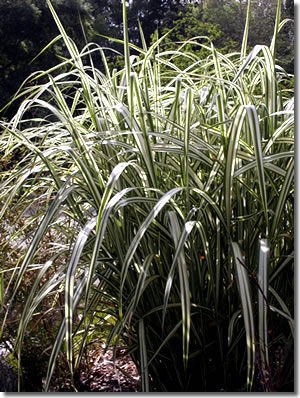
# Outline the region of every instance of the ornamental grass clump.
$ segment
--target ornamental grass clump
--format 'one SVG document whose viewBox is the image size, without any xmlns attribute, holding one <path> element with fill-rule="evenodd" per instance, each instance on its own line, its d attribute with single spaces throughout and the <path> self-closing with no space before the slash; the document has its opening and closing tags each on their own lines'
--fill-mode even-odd
<svg viewBox="0 0 300 398">
<path fill-rule="evenodd" d="M 139 369 L 142 391 L 287 391 L 293 389 L 293 277 L 294 127 L 292 77 L 276 64 L 276 39 L 285 21 L 280 21 L 280 0 L 271 46 L 257 45 L 248 52 L 247 43 L 250 2 L 240 53 L 222 55 L 213 45 L 194 38 L 191 44 L 206 48 L 207 59 L 195 59 L 184 52 L 184 42 L 178 51 L 163 51 L 164 36 L 148 47 L 144 41 L 142 49 L 131 44 L 127 34 L 125 0 L 123 4 L 124 24 L 124 69 L 111 70 L 107 61 L 108 49 L 90 43 L 80 51 L 66 33 L 50 1 L 47 1 L 69 55 L 62 63 L 47 71 L 34 74 L 28 81 L 32 84 L 18 93 L 25 98 L 11 121 L 1 121 L 1 152 L 4 158 L 24 146 L 24 156 L 3 174 L 1 185 L 1 218 L 13 208 L 24 209 L 18 217 L 35 226 L 30 241 L 19 255 L 18 263 L 2 270 L 2 333 L 20 294 L 24 295 L 14 342 L 21 374 L 25 337 L 46 304 L 52 317 L 54 339 L 46 351 L 48 358 L 45 391 L 49 389 L 58 356 L 65 353 L 69 374 L 74 377 L 91 341 L 105 338 L 106 347 L 124 345 Z M 6 246 L 23 235 L 17 230 L 1 243 Z M 187 60 L 185 70 L 175 65 L 177 56 Z M 24 292 L 23 284 L 31 272 L 30 288 Z M 46 243 L 47 253 L 40 262 L 39 253 Z M 28 215 L 28 208 L 36 209 L 33 215 Z M 50 230 L 52 239 L 44 240 Z"/>
</svg>

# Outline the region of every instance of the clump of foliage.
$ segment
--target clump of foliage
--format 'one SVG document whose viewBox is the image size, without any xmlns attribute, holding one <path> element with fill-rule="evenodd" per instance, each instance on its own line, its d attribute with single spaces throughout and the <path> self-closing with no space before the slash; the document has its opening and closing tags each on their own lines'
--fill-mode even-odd
<svg viewBox="0 0 300 398">
<path fill-rule="evenodd" d="M 23 93 L 25 98 L 12 121 L 1 121 L 1 149 L 6 157 L 23 145 L 27 147 L 26 156 L 3 174 L 1 186 L 2 218 L 12 203 L 22 203 L 26 199 L 45 204 L 35 222 L 35 232 L 10 277 L 2 287 L 11 293 L 2 297 L 6 310 L 2 322 L 2 331 L 29 274 L 35 268 L 19 314 L 19 325 L 15 335 L 15 345 L 20 371 L 22 367 L 22 352 L 30 323 L 36 320 L 45 304 L 54 316 L 54 339 L 49 356 L 45 387 L 48 391 L 59 353 L 65 353 L 70 375 L 75 375 L 90 341 L 106 335 L 107 346 L 125 343 L 140 372 L 143 391 L 289 391 L 293 389 L 293 273 L 294 131 L 292 77 L 275 64 L 278 33 L 287 21 L 280 21 L 280 1 L 271 46 L 256 45 L 247 56 L 247 42 L 251 10 L 249 4 L 241 51 L 223 55 L 212 45 L 194 40 L 194 44 L 206 50 L 206 58 L 199 58 L 183 49 L 163 51 L 160 47 L 165 37 L 158 38 L 149 48 L 144 40 L 142 49 L 130 43 L 128 38 L 125 0 L 123 6 L 124 36 L 124 68 L 115 71 L 108 68 L 104 49 L 94 44 L 86 45 L 81 52 L 67 35 L 52 5 L 47 1 L 69 54 L 67 61 L 35 76 L 33 85 Z M 188 59 L 190 65 L 183 69 L 171 60 L 177 56 Z M 101 57 L 105 73 L 96 69 L 94 59 Z M 47 256 L 39 262 L 39 252 L 46 245 Z M 50 242 L 44 239 L 49 230 L 55 232 Z M 6 238 L 11 242 L 19 237 L 17 232 Z"/>
</svg>

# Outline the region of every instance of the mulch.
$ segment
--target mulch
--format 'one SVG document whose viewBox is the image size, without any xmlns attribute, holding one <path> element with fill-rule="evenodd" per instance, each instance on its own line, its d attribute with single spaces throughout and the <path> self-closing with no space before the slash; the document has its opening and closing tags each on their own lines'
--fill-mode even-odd
<svg viewBox="0 0 300 398">
<path fill-rule="evenodd" d="M 115 361 L 113 359 L 113 353 L 112 349 L 108 349 L 105 353 L 103 347 L 101 346 L 89 353 L 89 360 L 87 364 L 78 371 L 74 378 L 76 388 L 78 392 L 140 392 L 140 377 L 136 367 L 130 356 L 126 354 L 126 349 L 117 349 Z M 60 385 L 50 389 L 50 392 L 69 392 L 74 391 L 70 378 L 64 378 Z"/>
</svg>

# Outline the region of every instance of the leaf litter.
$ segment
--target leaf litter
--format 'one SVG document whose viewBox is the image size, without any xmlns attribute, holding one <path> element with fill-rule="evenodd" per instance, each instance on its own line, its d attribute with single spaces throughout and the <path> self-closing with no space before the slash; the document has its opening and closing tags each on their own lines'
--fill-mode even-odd
<svg viewBox="0 0 300 398">
<path fill-rule="evenodd" d="M 104 353 L 104 345 L 94 349 L 90 352 L 88 361 L 80 367 L 74 376 L 74 380 L 75 386 L 78 392 L 140 392 L 140 377 L 137 368 L 135 364 L 124 348 L 117 348 L 114 360 L 113 355 L 113 349 L 108 349 Z M 57 386 L 50 389 L 50 392 L 69 392 L 74 391 L 70 377 L 65 377 Z"/>
</svg>

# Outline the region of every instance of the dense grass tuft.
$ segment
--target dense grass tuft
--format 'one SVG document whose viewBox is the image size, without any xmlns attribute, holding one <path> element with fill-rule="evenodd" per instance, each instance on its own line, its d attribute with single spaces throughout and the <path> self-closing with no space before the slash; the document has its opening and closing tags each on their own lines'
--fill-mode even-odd
<svg viewBox="0 0 300 398">
<path fill-rule="evenodd" d="M 24 236 L 28 222 L 36 228 L 13 270 L 7 269 L 0 273 L 4 291 L 5 314 L 2 330 L 18 304 L 22 309 L 15 338 L 20 370 L 24 338 L 45 307 L 51 316 L 55 338 L 50 347 L 45 391 L 49 387 L 59 352 L 65 352 L 70 374 L 75 375 L 90 341 L 106 336 L 107 345 L 125 344 L 140 370 L 143 391 L 285 391 L 293 389 L 293 255 L 294 149 L 293 78 L 276 65 L 276 38 L 283 24 L 278 13 L 271 46 L 255 46 L 247 56 L 247 22 L 241 53 L 223 55 L 211 44 L 208 58 L 196 60 L 185 54 L 183 44 L 177 52 L 163 52 L 163 37 L 148 48 L 136 48 L 130 44 L 126 30 L 126 8 L 124 0 L 124 70 L 109 70 L 106 60 L 106 50 L 89 43 L 81 52 L 66 34 L 49 0 L 47 1 L 70 57 L 55 69 L 33 75 L 30 88 L 23 90 L 24 100 L 12 121 L 1 121 L 1 152 L 5 160 L 21 147 L 25 156 L 2 174 L 0 197 L 2 203 L 1 216 L 14 209 L 21 209 L 20 219 L 26 220 L 24 228 L 7 237 L 1 246 L 6 247 Z M 181 71 L 176 65 L 177 56 L 186 57 L 188 67 Z M 24 282 L 30 273 L 30 288 L 24 290 Z M 48 249 L 42 260 L 39 254 L 45 244 Z M 100 58 L 104 71 L 95 68 Z M 68 72 L 60 73 L 60 68 L 68 64 Z"/>
</svg>

